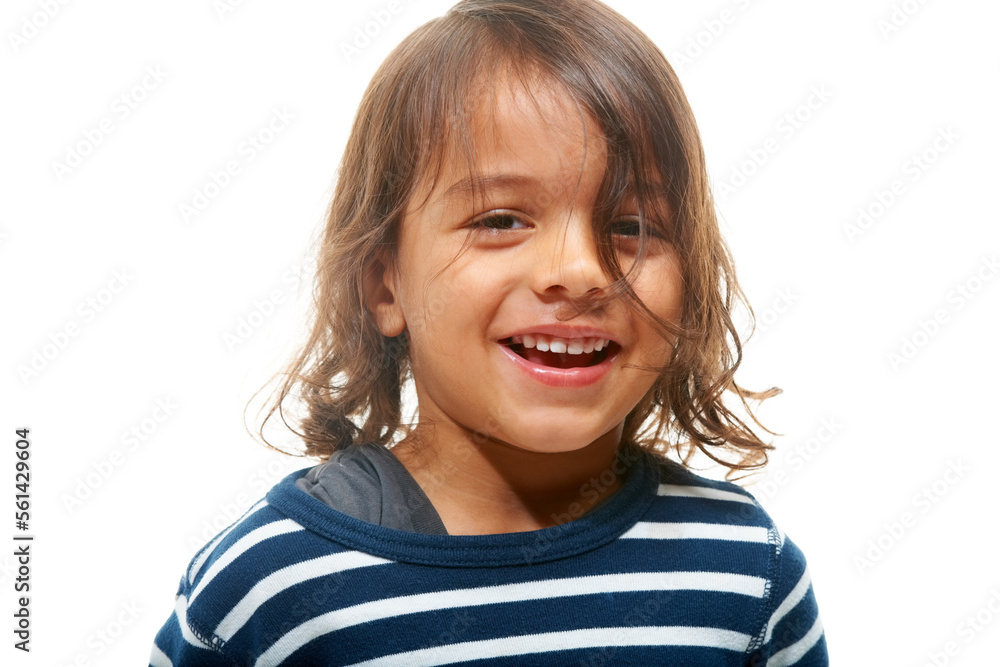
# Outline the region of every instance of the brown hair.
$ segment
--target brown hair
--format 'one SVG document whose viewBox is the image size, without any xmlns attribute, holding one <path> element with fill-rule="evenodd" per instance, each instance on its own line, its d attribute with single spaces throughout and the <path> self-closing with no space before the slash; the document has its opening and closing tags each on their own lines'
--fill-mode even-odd
<svg viewBox="0 0 1000 667">
<path fill-rule="evenodd" d="M 732 379 L 742 359 L 742 345 L 730 312 L 737 301 L 753 314 L 736 281 L 732 259 L 718 228 L 697 125 L 676 75 L 656 46 L 630 22 L 596 0 L 465 0 L 410 34 L 380 66 L 364 95 L 353 124 L 318 253 L 313 327 L 309 338 L 283 373 L 284 381 L 273 396 L 260 432 L 275 413 L 305 442 L 304 454 L 327 459 L 335 451 L 358 442 L 391 443 L 402 433 L 401 388 L 410 378 L 407 336 L 383 337 L 365 302 L 365 281 L 378 262 L 394 263 L 402 217 L 421 180 L 438 173 L 445 151 L 457 144 L 471 160 L 470 124 L 484 80 L 501 69 L 527 82 L 558 85 L 597 121 L 608 147 L 607 167 L 593 218 L 601 262 L 614 282 L 607 298 L 628 298 L 667 335 L 677 337 L 673 355 L 652 388 L 625 419 L 623 439 L 655 452 L 672 446 L 686 463 L 697 449 L 732 470 L 761 467 L 770 447 L 724 404 L 724 391 L 733 392 L 757 426 L 763 427 L 747 405 L 747 399 L 765 399 L 781 391 L 749 392 Z M 627 193 L 639 200 L 640 262 L 658 201 L 670 206 L 666 235 L 681 257 L 685 287 L 680 327 L 658 320 L 636 297 L 618 263 L 608 223 Z M 287 400 L 297 401 L 305 410 L 288 424 Z"/>
</svg>

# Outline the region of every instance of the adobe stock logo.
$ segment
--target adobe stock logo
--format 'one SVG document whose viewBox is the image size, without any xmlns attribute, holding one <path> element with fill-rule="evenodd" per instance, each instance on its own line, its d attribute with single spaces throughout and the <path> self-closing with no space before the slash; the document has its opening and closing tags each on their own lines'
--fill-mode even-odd
<svg viewBox="0 0 1000 667">
<path fill-rule="evenodd" d="M 374 10 L 370 12 L 371 19 L 362 26 L 355 26 L 353 40 L 349 43 L 344 41 L 340 42 L 340 49 L 346 61 L 350 63 L 355 56 L 360 55 L 362 51 L 370 45 L 372 40 L 380 35 L 382 31 L 390 25 L 394 16 L 400 13 L 402 9 L 400 0 L 390 0 L 384 9 Z"/>
<path fill-rule="evenodd" d="M 803 129 L 834 96 L 834 92 L 824 84 L 812 85 L 802 102 L 789 109 L 774 122 L 774 130 L 778 136 L 770 136 L 757 146 L 746 149 L 744 158 L 732 168 L 728 178 L 718 183 L 714 190 L 716 197 L 723 203 L 740 190 L 785 146 Z"/>
<path fill-rule="evenodd" d="M 949 460 L 943 473 L 931 483 L 924 486 L 912 496 L 911 505 L 917 512 L 908 509 L 902 512 L 892 521 L 883 523 L 883 532 L 873 539 L 869 540 L 865 552 L 854 557 L 853 562 L 859 574 L 863 575 L 900 543 L 907 533 L 917 525 L 921 518 L 929 513 L 943 501 L 949 493 L 973 468 L 960 460 Z"/>
<path fill-rule="evenodd" d="M 220 21 L 226 19 L 228 15 L 234 12 L 243 5 L 244 0 L 213 0 L 212 7 Z"/>
<path fill-rule="evenodd" d="M 905 0 L 901 3 L 892 5 L 892 10 L 887 18 L 881 18 L 877 21 L 876 25 L 884 41 L 887 41 L 911 20 L 929 0 Z"/>
<path fill-rule="evenodd" d="M 291 124 L 296 119 L 296 115 L 284 106 L 273 108 L 270 116 L 266 122 L 255 131 L 246 135 L 237 148 L 236 153 L 226 160 L 219 169 L 211 169 L 201 183 L 192 190 L 191 200 L 181 202 L 178 206 L 178 211 L 183 222 L 190 223 L 210 206 L 212 202 L 225 192 L 250 163 L 271 146 L 276 140 Z"/>
<path fill-rule="evenodd" d="M 680 72 L 691 65 L 716 43 L 730 27 L 738 20 L 740 13 L 750 8 L 751 0 L 732 0 L 732 4 L 736 5 L 739 11 L 724 8 L 716 14 L 709 18 L 702 21 L 701 29 L 689 36 L 682 50 L 672 52 L 670 56 L 670 64 Z"/>
<path fill-rule="evenodd" d="M 90 463 L 91 469 L 77 476 L 72 492 L 64 492 L 61 496 L 61 500 L 68 514 L 72 514 L 81 508 L 86 501 L 113 477 L 120 467 L 133 458 L 133 453 L 138 452 L 167 421 L 172 417 L 179 406 L 168 397 L 162 399 L 156 397 L 154 408 L 142 419 L 121 433 L 119 440 L 123 448 L 113 448 L 108 455 Z"/>
<path fill-rule="evenodd" d="M 126 268 L 112 270 L 112 276 L 105 286 L 90 296 L 79 302 L 75 311 L 79 319 L 75 317 L 48 334 L 45 341 L 31 350 L 27 363 L 22 363 L 17 366 L 16 370 L 24 385 L 35 379 L 69 347 L 74 339 L 78 336 L 108 308 L 131 283 L 134 278 Z"/>
<path fill-rule="evenodd" d="M 274 315 L 281 305 L 294 300 L 296 290 L 304 279 L 315 271 L 315 264 L 311 257 L 302 262 L 294 264 L 282 274 L 281 280 L 282 286 L 272 289 L 263 297 L 255 299 L 249 313 L 244 312 L 232 330 L 226 331 L 223 335 L 223 340 L 229 352 L 235 352 L 242 344 L 246 342 Z"/>
<path fill-rule="evenodd" d="M 109 112 L 92 126 L 84 128 L 80 133 L 80 138 L 69 142 L 64 148 L 62 157 L 51 162 L 52 172 L 59 184 L 86 162 L 109 137 L 138 109 L 142 106 L 155 90 L 159 89 L 169 74 L 162 69 L 160 65 L 150 65 L 145 67 L 141 76 L 136 82 L 114 98 L 109 106 Z"/>
<path fill-rule="evenodd" d="M 62 6 L 68 4 L 69 0 L 38 0 L 36 4 L 40 11 L 35 11 L 21 19 L 21 24 L 18 31 L 8 31 L 7 36 L 13 52 L 16 54 L 33 39 L 60 13 Z"/>
<path fill-rule="evenodd" d="M 945 305 L 935 308 L 932 314 L 926 318 L 921 318 L 911 330 L 901 338 L 899 347 L 888 352 L 887 359 L 892 370 L 896 372 L 913 361 L 920 352 L 930 344 L 953 319 L 964 308 L 1000 273 L 1000 264 L 995 253 L 989 257 L 983 257 L 975 271 L 950 289 L 945 296 Z"/>
<path fill-rule="evenodd" d="M 759 311 L 756 317 L 756 324 L 755 331 L 762 334 L 767 332 L 784 314 L 788 313 L 798 300 L 798 297 L 792 292 L 791 288 L 779 289 L 769 306 Z"/>
<path fill-rule="evenodd" d="M 876 188 L 867 202 L 857 207 L 855 220 L 844 224 L 843 228 L 848 242 L 852 245 L 890 211 L 911 189 L 913 184 L 922 179 L 935 163 L 957 143 L 961 136 L 950 126 L 937 128 L 935 137 L 921 149 L 910 155 L 899 167 L 899 177 L 893 179 L 883 188 Z"/>
</svg>

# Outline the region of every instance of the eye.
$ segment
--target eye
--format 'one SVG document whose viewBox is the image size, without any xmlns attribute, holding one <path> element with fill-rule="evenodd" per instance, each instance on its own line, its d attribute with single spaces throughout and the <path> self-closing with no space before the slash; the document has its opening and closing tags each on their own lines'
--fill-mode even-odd
<svg viewBox="0 0 1000 667">
<path fill-rule="evenodd" d="M 504 231 L 517 231 L 523 229 L 528 229 L 529 225 L 512 212 L 501 211 L 497 212 L 492 212 L 475 219 L 470 226 L 471 229 L 481 229 L 488 232 L 494 233 Z"/>
<path fill-rule="evenodd" d="M 630 237 L 638 237 L 640 233 L 640 222 L 638 216 L 630 216 L 614 221 L 611 225 L 611 233 L 615 235 Z"/>
</svg>

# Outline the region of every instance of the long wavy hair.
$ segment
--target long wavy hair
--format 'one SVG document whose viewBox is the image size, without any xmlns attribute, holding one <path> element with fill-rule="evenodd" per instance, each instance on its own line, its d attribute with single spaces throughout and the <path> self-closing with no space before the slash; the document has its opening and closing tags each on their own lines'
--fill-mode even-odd
<svg viewBox="0 0 1000 667">
<path fill-rule="evenodd" d="M 622 16 L 595 0 L 465 0 L 410 34 L 379 67 L 361 101 L 343 157 L 317 257 L 312 330 L 306 343 L 275 380 L 279 384 L 267 403 L 259 434 L 276 414 L 305 443 L 301 454 L 327 460 L 334 451 L 365 441 L 389 446 L 413 427 L 402 422 L 402 389 L 411 378 L 406 332 L 392 338 L 382 335 L 366 303 L 364 283 L 378 262 L 395 262 L 401 221 L 419 183 L 438 174 L 447 151 L 457 149 L 473 163 L 472 122 L 498 70 L 519 78 L 528 90 L 541 85 L 558 86 L 598 123 L 608 147 L 607 166 L 592 220 L 601 262 L 613 282 L 605 298 L 626 298 L 674 342 L 673 353 L 647 394 L 626 417 L 622 440 L 661 454 L 672 448 L 686 464 L 697 450 L 733 471 L 763 467 L 770 447 L 725 403 L 726 391 L 734 395 L 755 425 L 765 430 L 747 403 L 780 393 L 777 388 L 755 393 L 739 387 L 733 377 L 742 359 L 742 343 L 732 318 L 733 305 L 742 304 L 753 322 L 753 313 L 736 281 L 732 257 L 720 233 L 697 126 L 676 74 L 653 42 Z M 627 279 L 635 264 L 622 271 L 611 239 L 612 217 L 626 196 L 635 196 L 640 208 L 640 263 L 658 202 L 668 201 L 670 223 L 664 231 L 682 259 L 684 305 L 679 324 L 659 320 L 635 295 Z"/>
</svg>

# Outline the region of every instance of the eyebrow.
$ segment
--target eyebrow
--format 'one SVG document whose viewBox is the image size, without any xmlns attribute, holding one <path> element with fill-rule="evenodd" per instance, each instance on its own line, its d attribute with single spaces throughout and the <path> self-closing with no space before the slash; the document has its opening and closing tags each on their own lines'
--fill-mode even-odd
<svg viewBox="0 0 1000 667">
<path fill-rule="evenodd" d="M 445 199 L 468 196 L 479 190 L 491 189 L 512 190 L 523 188 L 537 188 L 541 186 L 539 179 L 529 176 L 518 174 L 502 174 L 496 174 L 469 176 L 455 182 L 444 191 L 440 198 Z"/>
</svg>

